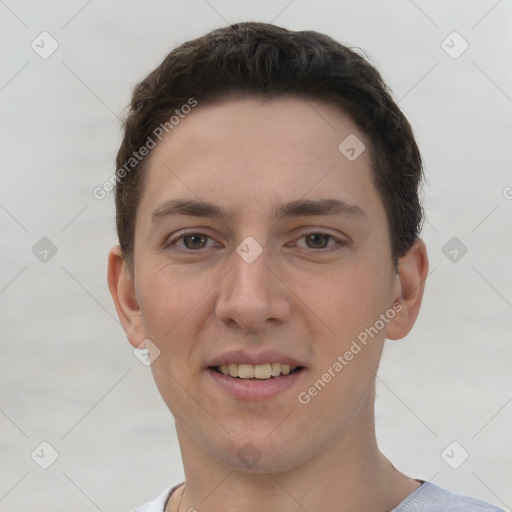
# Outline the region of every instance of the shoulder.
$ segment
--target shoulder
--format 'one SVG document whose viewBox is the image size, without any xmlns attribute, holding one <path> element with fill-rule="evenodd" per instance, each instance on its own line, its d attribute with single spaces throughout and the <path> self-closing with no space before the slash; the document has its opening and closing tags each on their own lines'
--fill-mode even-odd
<svg viewBox="0 0 512 512">
<path fill-rule="evenodd" d="M 159 495 L 156 499 L 145 504 L 133 510 L 132 512 L 164 512 L 167 502 L 172 493 L 178 488 L 184 484 L 181 483 L 167 489 Z"/>
<path fill-rule="evenodd" d="M 397 507 L 390 512 L 504 512 L 503 509 L 471 497 L 461 495 L 452 493 L 429 482 L 423 482 L 422 485 L 411 494 Z"/>
</svg>

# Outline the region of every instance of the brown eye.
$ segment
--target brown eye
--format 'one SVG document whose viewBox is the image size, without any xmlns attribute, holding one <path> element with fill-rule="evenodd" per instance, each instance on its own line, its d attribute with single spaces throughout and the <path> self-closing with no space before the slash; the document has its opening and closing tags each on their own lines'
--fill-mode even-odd
<svg viewBox="0 0 512 512">
<path fill-rule="evenodd" d="M 324 253 L 341 248 L 344 244 L 344 242 L 333 235 L 328 233 L 316 232 L 310 232 L 302 235 L 297 242 L 296 242 L 301 249 L 308 249 Z"/>
<path fill-rule="evenodd" d="M 182 237 L 184 244 L 187 249 L 200 249 L 204 247 L 206 243 L 206 241 L 209 237 L 206 235 L 195 233 Z"/>
<path fill-rule="evenodd" d="M 198 252 L 202 249 L 211 248 L 214 244 L 214 240 L 208 235 L 198 232 L 193 232 L 185 233 L 181 232 L 181 236 L 177 236 L 167 241 L 165 245 L 166 250 L 168 250 L 179 253 L 187 253 Z"/>
<path fill-rule="evenodd" d="M 332 235 L 323 234 L 321 233 L 313 233 L 311 234 L 305 235 L 306 242 L 309 248 L 317 249 L 322 248 L 320 249 L 327 247 L 328 240 L 333 238 Z M 307 243 L 311 241 L 311 245 Z"/>
</svg>

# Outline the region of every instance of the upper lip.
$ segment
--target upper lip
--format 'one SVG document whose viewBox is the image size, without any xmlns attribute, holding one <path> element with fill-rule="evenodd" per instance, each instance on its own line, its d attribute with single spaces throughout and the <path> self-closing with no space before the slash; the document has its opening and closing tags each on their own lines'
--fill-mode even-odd
<svg viewBox="0 0 512 512">
<path fill-rule="evenodd" d="M 209 367 L 215 367 L 224 364 L 245 364 L 258 365 L 268 363 L 277 363 L 288 364 L 291 366 L 305 366 L 295 358 L 275 350 L 268 350 L 252 353 L 245 350 L 236 350 L 234 351 L 229 351 L 215 357 L 208 362 L 206 366 Z"/>
</svg>

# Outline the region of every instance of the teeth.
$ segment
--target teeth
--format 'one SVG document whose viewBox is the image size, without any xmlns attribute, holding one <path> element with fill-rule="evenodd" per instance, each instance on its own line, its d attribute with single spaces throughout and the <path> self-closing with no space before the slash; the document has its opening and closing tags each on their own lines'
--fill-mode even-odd
<svg viewBox="0 0 512 512">
<path fill-rule="evenodd" d="M 238 364 L 230 364 L 229 367 L 229 375 L 232 377 L 238 377 Z"/>
<path fill-rule="evenodd" d="M 271 375 L 275 377 L 280 375 L 282 365 L 279 363 L 271 363 Z"/>
<path fill-rule="evenodd" d="M 271 373 L 271 365 L 272 364 L 268 363 L 267 364 L 257 365 L 254 366 L 254 374 L 255 378 L 260 379 L 268 379 L 272 376 Z"/>
<path fill-rule="evenodd" d="M 264 380 L 281 375 L 287 375 L 297 368 L 297 366 L 292 366 L 287 364 L 277 363 L 267 363 L 258 365 L 242 364 L 235 364 L 233 363 L 228 365 L 224 364 L 217 367 L 217 370 L 224 375 L 229 375 L 232 377 L 238 377 L 244 379 L 252 379 L 254 378 Z"/>
<path fill-rule="evenodd" d="M 255 369 L 254 365 L 250 365 L 240 364 L 238 367 L 238 376 L 241 378 L 254 378 L 255 374 Z"/>
</svg>

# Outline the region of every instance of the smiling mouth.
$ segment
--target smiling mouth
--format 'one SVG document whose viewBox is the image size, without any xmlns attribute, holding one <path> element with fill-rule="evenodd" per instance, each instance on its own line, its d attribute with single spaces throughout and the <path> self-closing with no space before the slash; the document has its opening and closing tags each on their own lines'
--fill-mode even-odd
<svg viewBox="0 0 512 512">
<path fill-rule="evenodd" d="M 211 369 L 223 375 L 244 380 L 266 380 L 282 376 L 285 376 L 303 369 L 305 368 L 301 366 L 292 366 L 287 364 L 277 363 L 268 363 L 256 365 L 248 364 L 223 364 L 219 366 L 210 367 Z"/>
</svg>

